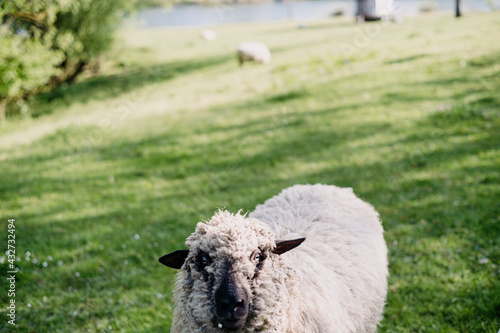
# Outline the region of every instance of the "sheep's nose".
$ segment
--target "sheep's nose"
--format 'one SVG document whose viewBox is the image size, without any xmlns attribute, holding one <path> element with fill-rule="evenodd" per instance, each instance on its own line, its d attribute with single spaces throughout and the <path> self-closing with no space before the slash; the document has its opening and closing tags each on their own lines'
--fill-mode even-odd
<svg viewBox="0 0 500 333">
<path fill-rule="evenodd" d="M 247 303 L 245 299 L 238 297 L 240 295 L 228 294 L 224 295 L 224 296 L 217 298 L 217 304 L 221 314 L 225 317 L 229 315 L 233 317 L 240 318 L 247 315 Z"/>
<path fill-rule="evenodd" d="M 215 293 L 215 297 L 216 313 L 222 325 L 231 330 L 237 330 L 244 326 L 249 310 L 248 300 L 245 292 L 236 282 L 232 274 L 228 274 L 223 280 L 221 284 L 217 289 Z"/>
</svg>

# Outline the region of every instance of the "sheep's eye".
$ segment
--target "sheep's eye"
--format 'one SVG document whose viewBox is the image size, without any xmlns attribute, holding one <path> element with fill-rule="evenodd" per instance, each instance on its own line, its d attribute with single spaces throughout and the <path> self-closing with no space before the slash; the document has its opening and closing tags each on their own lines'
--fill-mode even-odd
<svg viewBox="0 0 500 333">
<path fill-rule="evenodd" d="M 208 254 L 204 253 L 205 252 L 200 252 L 198 256 L 198 261 L 201 267 L 203 268 L 207 266 L 211 263 L 211 259 Z"/>
<path fill-rule="evenodd" d="M 251 261 L 255 263 L 258 263 L 265 259 L 261 251 L 260 250 L 256 250 L 251 254 L 250 259 Z"/>
</svg>

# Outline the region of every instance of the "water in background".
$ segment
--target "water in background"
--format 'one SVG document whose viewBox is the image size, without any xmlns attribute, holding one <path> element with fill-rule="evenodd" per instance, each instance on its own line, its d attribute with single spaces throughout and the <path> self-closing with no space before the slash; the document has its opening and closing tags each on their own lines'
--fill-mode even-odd
<svg viewBox="0 0 500 333">
<path fill-rule="evenodd" d="M 157 8 L 145 10 L 138 14 L 134 22 L 137 26 L 146 27 L 173 26 L 210 26 L 241 22 L 256 22 L 277 21 L 290 19 L 297 20 L 306 20 L 326 18 L 337 12 L 341 12 L 348 17 L 354 17 L 356 5 L 356 0 L 324 0 L 322 1 L 304 1 L 225 4 L 218 6 L 179 5 L 168 9 Z M 437 10 L 447 11 L 454 15 L 455 0 L 394 0 L 395 15 L 400 17 L 416 15 L 424 4 L 432 5 Z M 485 12 L 494 9 L 500 9 L 500 0 L 461 0 L 461 9 L 462 13 L 477 11 Z"/>
</svg>

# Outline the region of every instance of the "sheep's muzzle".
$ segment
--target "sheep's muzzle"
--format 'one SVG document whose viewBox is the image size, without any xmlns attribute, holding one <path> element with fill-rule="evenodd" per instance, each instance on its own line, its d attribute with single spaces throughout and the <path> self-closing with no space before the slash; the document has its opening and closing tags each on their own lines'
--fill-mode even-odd
<svg viewBox="0 0 500 333">
<path fill-rule="evenodd" d="M 240 286 L 238 284 L 233 273 L 227 273 L 224 277 L 222 282 L 215 292 L 214 296 L 215 298 L 216 312 L 219 322 L 224 327 L 229 330 L 235 331 L 241 329 L 245 324 L 249 311 L 249 306 L 247 294 L 244 289 Z"/>
</svg>

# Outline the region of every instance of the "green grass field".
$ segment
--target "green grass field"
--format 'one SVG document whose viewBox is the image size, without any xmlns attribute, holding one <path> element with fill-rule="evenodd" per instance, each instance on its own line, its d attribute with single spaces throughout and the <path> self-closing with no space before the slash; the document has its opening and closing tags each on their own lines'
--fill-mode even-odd
<svg viewBox="0 0 500 333">
<path fill-rule="evenodd" d="M 107 59 L 102 76 L 90 77 L 37 98 L 23 107 L 26 114 L 0 125 L 0 254 L 0 332 L 169 332 L 172 311 L 171 290 L 175 272 L 157 263 L 158 256 L 180 248 L 198 221 L 208 219 L 218 207 L 249 210 L 286 187 L 300 183 L 324 183 L 353 188 L 358 196 L 374 205 L 381 215 L 389 250 L 390 274 L 387 306 L 380 332 L 497 332 L 500 328 L 500 123 L 500 12 L 484 14 L 468 14 L 457 20 L 448 13 L 410 18 L 401 23 L 356 25 L 349 20 L 335 19 L 310 23 L 305 30 L 291 22 L 216 27 L 219 38 L 212 43 L 201 40 L 198 29 L 121 29 L 119 42 Z M 8 219 L 15 219 L 16 253 L 16 327 L 7 324 L 8 282 L 7 231 Z M 274 56 L 271 65 L 236 65 L 235 45 L 247 39 L 267 42 Z"/>
</svg>

